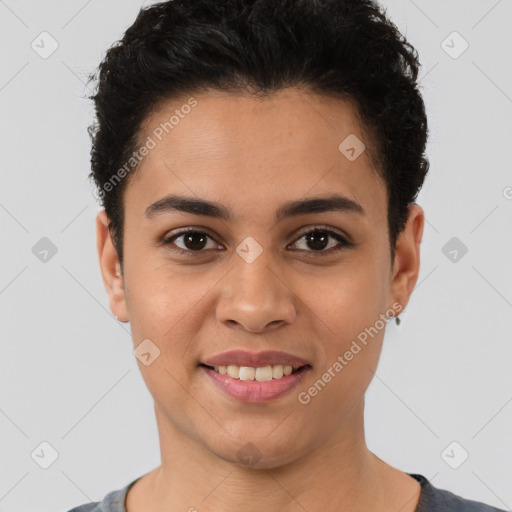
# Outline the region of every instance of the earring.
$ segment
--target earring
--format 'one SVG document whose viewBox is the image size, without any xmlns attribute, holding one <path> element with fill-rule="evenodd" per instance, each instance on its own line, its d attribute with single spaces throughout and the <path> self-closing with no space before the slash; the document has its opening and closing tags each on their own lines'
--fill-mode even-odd
<svg viewBox="0 0 512 512">
<path fill-rule="evenodd" d="M 395 317 L 395 322 L 397 326 L 400 325 L 401 321 L 398 314 L 397 316 L 394 315 L 387 315 L 387 317 L 386 317 L 388 320 L 394 317 Z"/>
</svg>

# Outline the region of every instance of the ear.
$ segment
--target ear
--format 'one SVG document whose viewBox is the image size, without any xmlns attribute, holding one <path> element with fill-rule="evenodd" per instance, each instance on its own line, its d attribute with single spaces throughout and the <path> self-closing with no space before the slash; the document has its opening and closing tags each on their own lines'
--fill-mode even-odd
<svg viewBox="0 0 512 512">
<path fill-rule="evenodd" d="M 420 246 L 423 234 L 424 222 L 424 210 L 418 205 L 414 203 L 408 206 L 409 211 L 408 218 L 403 231 L 399 235 L 396 246 L 394 263 L 391 280 L 390 291 L 390 299 L 394 302 L 398 302 L 405 310 L 411 294 L 414 289 L 419 274 L 420 260 Z M 398 311 L 395 316 L 399 314 Z"/>
<path fill-rule="evenodd" d="M 117 252 L 112 242 L 108 227 L 110 222 L 104 209 L 98 212 L 96 219 L 97 241 L 97 247 L 102 278 L 109 298 L 109 304 L 111 312 L 122 322 L 128 322 L 129 320 L 126 304 L 124 287 L 120 264 Z"/>
</svg>

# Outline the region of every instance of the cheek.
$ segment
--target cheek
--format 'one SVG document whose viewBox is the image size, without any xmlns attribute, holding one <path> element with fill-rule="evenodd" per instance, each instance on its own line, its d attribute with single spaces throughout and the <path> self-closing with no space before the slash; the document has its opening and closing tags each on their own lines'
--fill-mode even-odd
<svg viewBox="0 0 512 512">
<path fill-rule="evenodd" d="M 175 410 L 184 410 L 187 406 L 187 393 L 183 393 L 183 387 L 189 389 L 192 383 L 190 379 L 191 371 L 195 371 L 197 363 L 195 358 L 196 340 L 200 319 L 205 313 L 201 300 L 210 288 L 201 280 L 191 282 L 190 278 L 166 275 L 162 272 L 152 273 L 141 271 L 136 280 L 127 283 L 127 288 L 130 296 L 129 309 L 132 336 L 135 349 L 150 340 L 149 346 L 156 354 L 155 360 L 146 366 L 139 358 L 138 365 L 142 376 L 150 393 L 158 405 L 171 404 Z"/>
<path fill-rule="evenodd" d="M 341 397 L 346 396 L 348 390 L 353 390 L 356 395 L 365 390 L 372 377 L 380 356 L 386 324 L 382 316 L 386 309 L 387 290 L 380 266 L 370 261 L 366 263 L 360 260 L 349 266 L 337 268 L 329 278 L 317 279 L 312 287 L 313 280 L 309 278 L 305 279 L 302 294 L 308 307 L 309 315 L 314 323 L 313 329 L 321 342 L 324 353 L 318 371 L 322 374 L 330 370 L 323 380 L 328 381 L 331 389 L 338 389 L 333 396 Z M 308 295 L 303 294 L 309 289 Z"/>
<path fill-rule="evenodd" d="M 323 418 L 321 428 L 337 428 L 345 421 L 348 414 L 364 395 L 374 375 L 382 350 L 385 322 L 380 319 L 380 313 L 373 314 L 371 304 L 363 302 L 358 302 L 355 295 L 346 293 L 335 305 L 332 300 L 326 307 L 331 308 L 325 316 L 325 321 L 318 322 L 315 328 L 323 349 L 321 360 L 315 370 L 315 378 L 300 390 L 305 393 L 304 400 L 310 400 L 311 414 L 318 414 Z M 326 410 L 331 411 L 328 418 L 325 414 Z M 364 296 L 359 288 L 359 298 Z"/>
<path fill-rule="evenodd" d="M 386 307 L 387 291 L 385 277 L 381 265 L 376 263 L 374 259 L 361 254 L 360 258 L 347 259 L 347 265 L 340 265 L 328 272 L 324 272 L 315 276 L 309 275 L 298 278 L 296 292 L 316 316 L 325 322 L 326 326 L 343 338 L 356 335 L 358 331 L 372 324 L 378 319 L 380 314 Z"/>
<path fill-rule="evenodd" d="M 149 263 L 145 265 L 134 265 L 127 270 L 127 275 L 131 278 L 126 282 L 127 293 L 129 300 L 128 306 L 131 311 L 131 316 L 149 328 L 163 332 L 171 331 L 173 326 L 198 304 L 211 287 L 208 276 L 198 272 L 194 274 L 186 270 L 182 270 L 176 265 L 174 269 L 169 265 L 156 265 Z"/>
</svg>

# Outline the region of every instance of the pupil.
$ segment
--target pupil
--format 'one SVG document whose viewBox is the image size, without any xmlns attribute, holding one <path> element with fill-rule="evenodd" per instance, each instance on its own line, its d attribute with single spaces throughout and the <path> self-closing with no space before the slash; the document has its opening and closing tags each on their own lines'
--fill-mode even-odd
<svg viewBox="0 0 512 512">
<path fill-rule="evenodd" d="M 201 245 L 201 241 L 206 243 L 206 238 L 203 234 L 199 233 L 189 233 L 185 235 L 184 240 L 185 245 L 188 249 L 195 250 L 201 249 L 204 247 L 205 243 L 200 247 L 196 245 L 199 239 L 200 240 L 199 245 Z"/>
<path fill-rule="evenodd" d="M 308 244 L 312 244 L 314 249 L 324 249 L 328 244 L 328 234 L 324 231 L 317 230 L 317 231 L 311 233 L 306 236 L 306 240 Z M 314 241 L 317 237 L 320 241 L 320 243 Z"/>
</svg>

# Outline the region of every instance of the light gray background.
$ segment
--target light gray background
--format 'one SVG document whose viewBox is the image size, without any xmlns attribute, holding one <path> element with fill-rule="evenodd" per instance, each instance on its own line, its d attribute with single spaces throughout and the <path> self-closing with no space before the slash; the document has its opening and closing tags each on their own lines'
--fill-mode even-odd
<svg viewBox="0 0 512 512">
<path fill-rule="evenodd" d="M 156 467 L 161 460 L 151 398 L 140 375 L 133 352 L 129 325 L 118 323 L 110 312 L 97 261 L 94 218 L 99 208 L 88 181 L 90 141 L 86 129 L 93 116 L 84 81 L 87 74 L 98 65 L 107 48 L 122 35 L 144 3 L 139 0 L 66 0 L 56 1 L 0 0 L 0 226 L 1 230 L 0 263 L 0 512 L 58 512 L 103 496 Z M 509 510 L 512 505 L 512 378 L 511 373 L 512 263 L 512 191 L 511 152 L 512 74 L 510 65 L 512 5 L 511 0 L 404 0 L 383 2 L 395 23 L 418 50 L 423 65 L 421 82 L 431 130 L 428 152 L 432 168 L 418 200 L 426 211 L 420 278 L 400 326 L 389 324 L 379 368 L 367 394 L 367 441 L 372 452 L 401 470 L 424 474 L 435 486 Z M 456 59 L 447 54 L 442 43 L 455 30 L 469 43 L 469 48 Z M 46 60 L 30 47 L 46 30 L 60 45 Z M 42 237 L 47 237 L 57 246 L 57 253 L 44 264 L 31 250 Z M 454 263 L 441 250 L 454 235 L 469 248 L 467 254 Z M 46 470 L 35 462 L 44 440 L 58 452 L 58 459 Z M 470 457 L 456 470 L 445 462 L 459 459 L 464 448 Z M 452 35 L 446 42 L 454 53 L 462 48 L 461 41 Z M 454 441 L 460 444 L 446 457 L 444 449 Z"/>
</svg>

